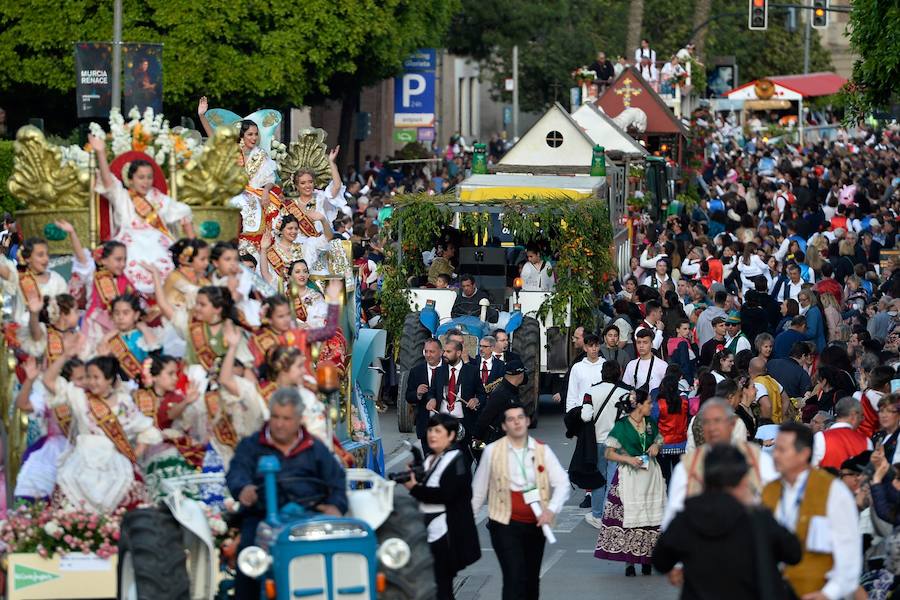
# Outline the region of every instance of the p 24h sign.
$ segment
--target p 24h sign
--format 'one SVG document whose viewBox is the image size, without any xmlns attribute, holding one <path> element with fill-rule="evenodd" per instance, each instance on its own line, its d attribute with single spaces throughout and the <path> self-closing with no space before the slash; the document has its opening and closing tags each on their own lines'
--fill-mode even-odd
<svg viewBox="0 0 900 600">
<path fill-rule="evenodd" d="M 435 119 L 436 75 L 435 77 L 436 49 L 422 49 L 417 51 L 404 62 L 404 73 L 394 79 L 394 123 L 395 127 L 411 128 L 416 127 L 433 127 Z"/>
</svg>

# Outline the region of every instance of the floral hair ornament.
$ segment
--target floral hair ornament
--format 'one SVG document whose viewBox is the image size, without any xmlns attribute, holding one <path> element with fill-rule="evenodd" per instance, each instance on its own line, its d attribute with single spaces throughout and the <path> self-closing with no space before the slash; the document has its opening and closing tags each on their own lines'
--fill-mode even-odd
<svg viewBox="0 0 900 600">
<path fill-rule="evenodd" d="M 47 302 L 46 307 L 48 318 L 51 323 L 55 322 L 59 319 L 60 315 L 60 310 L 55 296 L 50 296 Z"/>
<path fill-rule="evenodd" d="M 180 252 L 179 257 L 179 263 L 188 262 L 191 260 L 194 254 L 194 248 L 192 245 L 188 245 Z"/>
<path fill-rule="evenodd" d="M 92 250 L 92 257 L 95 263 L 100 263 L 98 262 L 102 259 L 103 247 L 102 245 L 97 247 Z"/>
</svg>

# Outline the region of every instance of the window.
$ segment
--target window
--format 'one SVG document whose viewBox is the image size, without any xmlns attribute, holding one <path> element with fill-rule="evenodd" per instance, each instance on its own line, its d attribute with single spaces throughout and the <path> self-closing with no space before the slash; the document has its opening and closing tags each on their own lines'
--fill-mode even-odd
<svg viewBox="0 0 900 600">
<path fill-rule="evenodd" d="M 563 141 L 563 136 L 559 131 L 553 130 L 548 133 L 546 137 L 546 144 L 552 148 L 556 148 L 562 145 Z"/>
</svg>

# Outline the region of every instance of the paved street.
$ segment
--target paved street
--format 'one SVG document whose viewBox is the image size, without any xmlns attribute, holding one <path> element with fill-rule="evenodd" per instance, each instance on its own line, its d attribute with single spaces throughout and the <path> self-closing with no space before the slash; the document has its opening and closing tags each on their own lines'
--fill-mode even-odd
<svg viewBox="0 0 900 600">
<path fill-rule="evenodd" d="M 542 598 L 549 599 L 573 598 L 647 600 L 675 600 L 678 596 L 677 590 L 669 585 L 665 577 L 655 574 L 650 577 L 625 578 L 623 564 L 597 560 L 592 556 L 598 531 L 584 522 L 583 516 L 588 510 L 577 507 L 584 495 L 576 489 L 557 521 L 555 531 L 559 543 L 546 547 L 541 573 Z M 483 556 L 481 560 L 457 576 L 457 599 L 462 600 L 494 600 L 500 598 L 502 581 L 498 564 L 491 548 L 489 535 L 484 526 L 486 519 L 486 506 L 477 516 Z M 564 466 L 568 465 L 575 442 L 565 438 L 561 408 L 545 402 L 542 407 L 540 424 L 531 434 L 550 445 Z M 392 409 L 380 417 L 387 465 L 391 463 L 393 450 L 405 439 L 416 442 L 414 434 L 399 434 L 396 424 L 396 412 Z M 394 454 L 395 462 L 388 470 L 400 470 L 402 462 Z"/>
</svg>

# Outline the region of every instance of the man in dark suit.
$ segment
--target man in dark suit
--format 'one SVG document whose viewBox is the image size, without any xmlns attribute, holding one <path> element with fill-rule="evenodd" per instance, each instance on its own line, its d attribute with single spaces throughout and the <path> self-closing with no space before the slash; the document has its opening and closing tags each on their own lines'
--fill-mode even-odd
<svg viewBox="0 0 900 600">
<path fill-rule="evenodd" d="M 426 437 L 428 420 L 431 412 L 427 407 L 429 390 L 435 374 L 442 367 L 442 345 L 438 339 L 430 339 L 425 342 L 423 352 L 424 360 L 412 368 L 409 373 L 405 397 L 407 403 L 416 407 L 416 434 L 422 443 L 423 452 L 429 453 Z"/>
<path fill-rule="evenodd" d="M 509 349 L 509 334 L 503 329 L 497 329 L 492 333 L 496 340 L 496 343 L 494 349 L 494 356 L 500 360 L 505 364 L 507 364 L 513 360 L 517 360 L 521 361 L 521 357 L 518 353 L 514 352 Z"/>
<path fill-rule="evenodd" d="M 426 409 L 453 415 L 461 420 L 465 429 L 465 435 L 462 440 L 464 448 L 468 446 L 479 412 L 485 403 L 486 393 L 476 366 L 472 362 L 464 363 L 461 359 L 463 349 L 462 344 L 454 340 L 445 341 L 443 353 L 443 364 L 435 372 L 427 397 Z"/>
<path fill-rule="evenodd" d="M 496 337 L 488 335 L 483 337 L 479 341 L 479 357 L 475 364 L 478 370 L 482 385 L 486 386 L 491 382 L 498 380 L 503 376 L 505 369 L 505 363 L 494 355 L 493 351 L 496 344 Z"/>
</svg>

